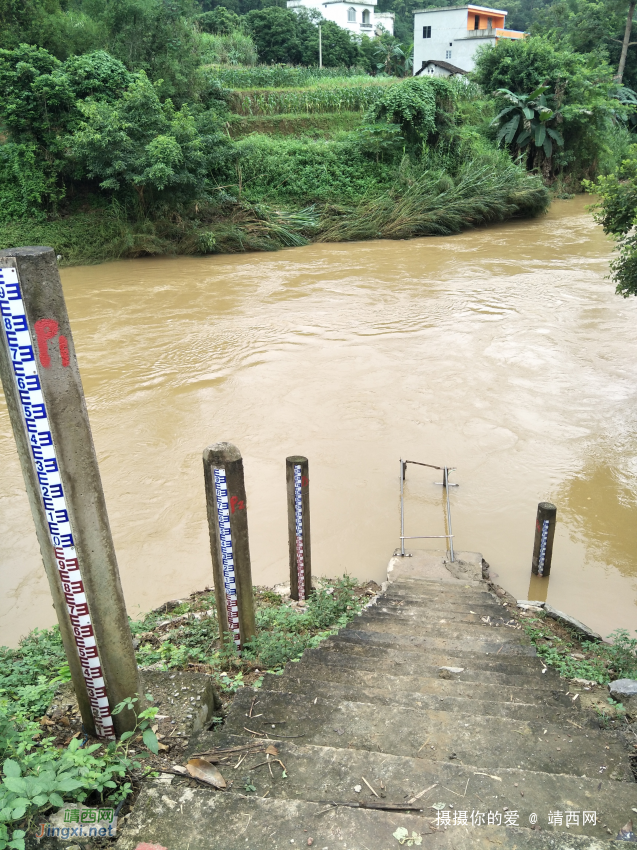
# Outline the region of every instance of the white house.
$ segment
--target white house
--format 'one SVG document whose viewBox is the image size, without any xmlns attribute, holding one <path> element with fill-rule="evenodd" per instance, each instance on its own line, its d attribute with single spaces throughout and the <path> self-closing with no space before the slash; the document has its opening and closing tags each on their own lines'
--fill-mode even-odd
<svg viewBox="0 0 637 850">
<path fill-rule="evenodd" d="M 414 13 L 414 51 L 413 74 L 447 76 L 450 72 L 448 66 L 454 69 L 453 73 L 473 71 L 475 65 L 475 54 L 482 45 L 494 45 L 501 39 L 519 39 L 525 37 L 524 32 L 505 29 L 506 11 L 474 5 L 419 10 Z"/>
<path fill-rule="evenodd" d="M 380 34 L 381 28 L 393 35 L 394 27 L 394 13 L 384 12 L 375 12 L 376 0 L 365 0 L 365 2 L 346 2 L 346 0 L 287 0 L 287 8 L 293 10 L 303 8 L 320 12 L 323 17 L 358 35 L 367 35 L 371 37 Z"/>
</svg>

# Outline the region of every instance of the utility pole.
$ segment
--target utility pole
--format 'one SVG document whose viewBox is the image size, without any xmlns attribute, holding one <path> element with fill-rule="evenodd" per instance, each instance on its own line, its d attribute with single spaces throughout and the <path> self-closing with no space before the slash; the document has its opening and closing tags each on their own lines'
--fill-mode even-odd
<svg viewBox="0 0 637 850">
<path fill-rule="evenodd" d="M 635 8 L 637 4 L 637 0 L 630 0 L 628 14 L 618 69 L 618 73 L 614 79 L 621 84 L 623 79 L 628 48 L 636 44 L 637 42 L 630 42 L 630 37 L 632 29 L 633 19 Z"/>
<path fill-rule="evenodd" d="M 322 59 L 322 31 L 320 23 L 318 26 L 319 44 L 319 67 L 321 70 L 323 66 Z M 633 2 L 633 9 L 635 4 Z"/>
</svg>

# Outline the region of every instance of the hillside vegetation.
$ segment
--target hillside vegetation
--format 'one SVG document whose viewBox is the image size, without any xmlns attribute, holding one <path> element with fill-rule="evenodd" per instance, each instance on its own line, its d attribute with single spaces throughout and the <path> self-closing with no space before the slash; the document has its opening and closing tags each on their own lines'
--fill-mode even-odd
<svg viewBox="0 0 637 850">
<path fill-rule="evenodd" d="M 0 223 L 0 247 L 44 242 L 53 246 L 64 264 L 157 254 L 194 254 L 274 249 L 320 240 L 395 238 L 447 233 L 545 211 L 553 193 L 564 195 L 614 171 L 631 148 L 637 96 L 616 81 L 608 53 L 578 50 L 568 32 L 534 36 L 483 51 L 471 80 L 412 77 L 410 46 L 386 34 L 357 38 L 313 13 L 297 13 L 261 0 L 226 0 L 225 5 L 187 0 L 0 0 Z M 319 22 L 322 28 L 324 68 L 317 68 Z"/>
</svg>

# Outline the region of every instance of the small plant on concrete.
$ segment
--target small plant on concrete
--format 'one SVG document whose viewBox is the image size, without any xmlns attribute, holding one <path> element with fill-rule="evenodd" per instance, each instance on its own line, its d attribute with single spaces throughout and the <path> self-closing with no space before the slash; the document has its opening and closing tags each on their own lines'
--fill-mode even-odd
<svg viewBox="0 0 637 850">
<path fill-rule="evenodd" d="M 403 827 L 399 827 L 393 834 L 393 835 L 401 845 L 405 845 L 409 847 L 415 845 L 420 846 L 422 843 L 422 836 L 414 831 L 413 830 L 411 836 L 409 836 L 409 831 Z"/>
<path fill-rule="evenodd" d="M 157 755 L 159 751 L 158 741 L 155 732 L 152 728 L 152 723 L 158 712 L 158 708 L 152 706 L 144 709 L 138 714 L 135 706 L 138 701 L 138 697 L 133 698 L 127 698 L 116 706 L 112 713 L 116 715 L 120 713 L 125 709 L 129 709 L 134 713 L 136 720 L 135 728 L 131 731 L 124 732 L 121 736 L 118 746 L 124 748 L 125 757 L 128 757 L 129 748 L 132 741 L 135 737 L 141 733 L 144 745 L 154 754 Z M 152 703 L 152 695 L 146 694 L 146 700 Z"/>
</svg>

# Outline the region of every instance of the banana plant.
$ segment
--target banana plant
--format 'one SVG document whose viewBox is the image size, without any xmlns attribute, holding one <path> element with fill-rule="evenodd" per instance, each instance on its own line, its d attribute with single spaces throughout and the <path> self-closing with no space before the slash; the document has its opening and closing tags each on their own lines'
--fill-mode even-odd
<svg viewBox="0 0 637 850">
<path fill-rule="evenodd" d="M 498 89 L 494 94 L 510 102 L 495 118 L 491 125 L 501 124 L 497 136 L 498 143 L 513 144 L 520 150 L 525 148 L 531 143 L 542 150 L 547 158 L 551 158 L 554 142 L 561 147 L 565 144 L 561 133 L 553 126 L 547 126 L 560 115 L 560 110 L 553 110 L 548 106 L 545 94 L 549 86 L 541 85 L 528 95 L 514 93 L 507 89 Z"/>
</svg>

